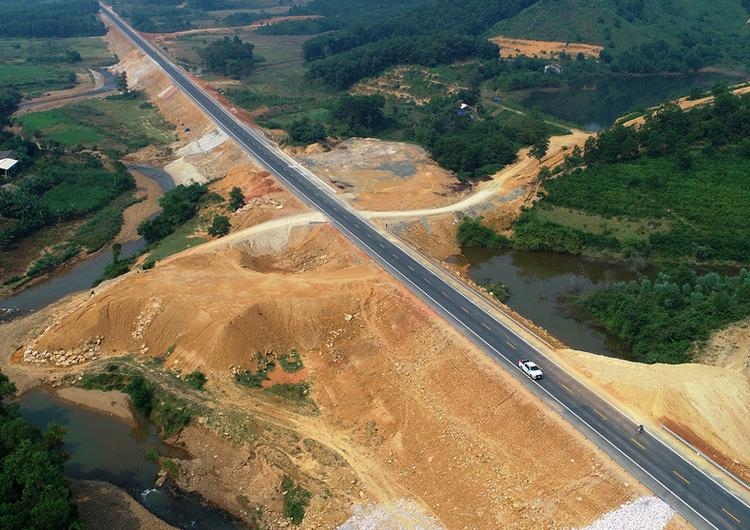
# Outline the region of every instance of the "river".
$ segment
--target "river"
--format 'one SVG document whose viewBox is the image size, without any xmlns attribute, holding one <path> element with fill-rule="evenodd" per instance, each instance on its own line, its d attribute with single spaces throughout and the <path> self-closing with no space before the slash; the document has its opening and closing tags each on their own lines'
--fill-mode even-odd
<svg viewBox="0 0 750 530">
<path fill-rule="evenodd" d="M 154 489 L 154 478 L 160 466 L 145 458 L 145 450 L 153 446 L 161 456 L 185 456 L 184 452 L 166 446 L 159 439 L 153 427 L 142 419 L 136 429 L 108 416 L 66 403 L 38 389 L 24 395 L 20 401 L 22 417 L 43 430 L 51 421 L 66 427 L 65 447 L 72 457 L 65 463 L 65 474 L 71 477 L 107 481 L 125 489 L 151 512 L 173 526 L 186 529 L 225 530 L 238 528 L 237 524 L 225 517 L 220 510 L 204 506 L 204 501 L 193 496 L 177 496 L 166 488 Z M 4 316 L 0 312 L 0 323 L 41 309 L 71 293 L 90 289 L 94 280 L 100 276 L 112 258 L 111 252 L 104 252 L 60 271 L 14 296 L 0 301 L 0 308 L 14 311 Z M 163 169 L 140 165 L 127 167 L 136 170 L 157 181 L 165 192 L 174 188 L 174 182 Z M 145 247 L 145 239 L 123 243 L 121 255 L 126 256 L 139 252 Z"/>
<path fill-rule="evenodd" d="M 18 106 L 18 112 L 25 112 L 38 106 L 43 105 L 51 101 L 58 102 L 86 97 L 90 97 L 101 94 L 116 91 L 116 80 L 113 74 L 107 70 L 95 70 L 104 77 L 104 83 L 102 87 L 88 92 L 76 94 L 67 97 L 39 102 L 30 103 Z"/>
<path fill-rule="evenodd" d="M 25 316 L 32 312 L 37 311 L 57 301 L 70 294 L 92 288 L 93 281 L 101 276 L 105 268 L 112 260 L 111 252 L 102 252 L 93 257 L 79 262 L 71 267 L 65 267 L 36 284 L 13 296 L 0 300 L 0 315 L 0 323 L 7 322 L 13 319 Z M 156 181 L 165 192 L 175 188 L 174 180 L 163 169 L 142 165 L 126 166 L 131 170 L 135 170 Z M 139 252 L 146 246 L 145 240 L 141 239 L 124 243 L 122 247 L 121 256 L 126 257 Z"/>
<path fill-rule="evenodd" d="M 141 419 L 138 425 L 134 428 L 106 415 L 68 404 L 41 390 L 35 390 L 24 395 L 20 400 L 20 411 L 23 418 L 39 428 L 46 429 L 48 424 L 54 422 L 66 428 L 65 449 L 71 454 L 64 466 L 65 475 L 75 478 L 107 481 L 125 489 L 155 515 L 169 524 L 184 529 L 227 530 L 243 527 L 225 516 L 217 508 L 205 506 L 195 498 L 175 495 L 166 488 L 154 489 L 154 481 L 159 465 L 145 457 L 146 448 L 154 448 L 161 456 L 183 458 L 187 456 L 184 451 L 167 446 L 160 441 L 153 426 Z"/>
</svg>

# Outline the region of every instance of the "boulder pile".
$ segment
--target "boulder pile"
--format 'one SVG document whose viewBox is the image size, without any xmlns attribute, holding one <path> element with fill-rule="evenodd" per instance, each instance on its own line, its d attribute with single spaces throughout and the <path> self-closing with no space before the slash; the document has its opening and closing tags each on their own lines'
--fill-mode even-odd
<svg viewBox="0 0 750 530">
<path fill-rule="evenodd" d="M 102 336 L 95 336 L 87 341 L 81 348 L 75 348 L 69 351 L 64 349 L 39 351 L 34 349 L 34 345 L 29 345 L 25 350 L 23 356 L 23 362 L 45 365 L 53 365 L 62 367 L 81 364 L 85 362 L 97 359 L 100 355 L 100 346 L 105 337 Z"/>
</svg>

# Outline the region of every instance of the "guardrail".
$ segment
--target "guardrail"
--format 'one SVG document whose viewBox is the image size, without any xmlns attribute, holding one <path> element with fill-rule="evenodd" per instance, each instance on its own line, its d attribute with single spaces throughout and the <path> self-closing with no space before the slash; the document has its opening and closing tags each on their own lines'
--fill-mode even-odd
<svg viewBox="0 0 750 530">
<path fill-rule="evenodd" d="M 684 444 L 715 466 L 738 483 L 750 491 L 750 485 L 749 485 L 740 479 L 725 468 L 712 459 L 707 455 L 699 450 L 666 426 L 661 423 L 661 427 Z"/>
</svg>

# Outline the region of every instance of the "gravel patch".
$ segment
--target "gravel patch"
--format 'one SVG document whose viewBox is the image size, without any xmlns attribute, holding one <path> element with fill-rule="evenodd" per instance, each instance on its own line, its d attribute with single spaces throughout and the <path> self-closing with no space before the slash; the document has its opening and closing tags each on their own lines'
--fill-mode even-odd
<svg viewBox="0 0 750 530">
<path fill-rule="evenodd" d="M 618 509 L 608 513 L 591 525 L 579 530 L 662 530 L 675 513 L 669 505 L 655 497 L 643 497 L 631 503 L 624 504 Z"/>
<path fill-rule="evenodd" d="M 435 519 L 424 513 L 415 503 L 405 500 L 400 500 L 389 506 L 378 506 L 370 504 L 363 506 L 352 505 L 354 515 L 344 523 L 337 528 L 337 530 L 403 530 L 407 528 L 411 530 L 446 530 L 443 526 Z"/>
</svg>

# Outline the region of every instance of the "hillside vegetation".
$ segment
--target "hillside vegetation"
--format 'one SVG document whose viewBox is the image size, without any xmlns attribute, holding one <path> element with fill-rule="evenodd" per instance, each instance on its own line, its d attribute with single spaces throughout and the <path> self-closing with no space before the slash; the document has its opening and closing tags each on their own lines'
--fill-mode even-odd
<svg viewBox="0 0 750 530">
<path fill-rule="evenodd" d="M 750 54 L 750 44 L 747 37 L 747 23 L 750 0 L 718 0 L 708 3 L 682 0 L 542 0 L 535 3 L 513 18 L 500 21 L 492 28 L 492 34 L 520 38 L 568 42 L 579 42 L 603 46 L 602 59 L 616 71 L 635 73 L 682 71 L 720 62 L 745 68 Z"/>
</svg>

